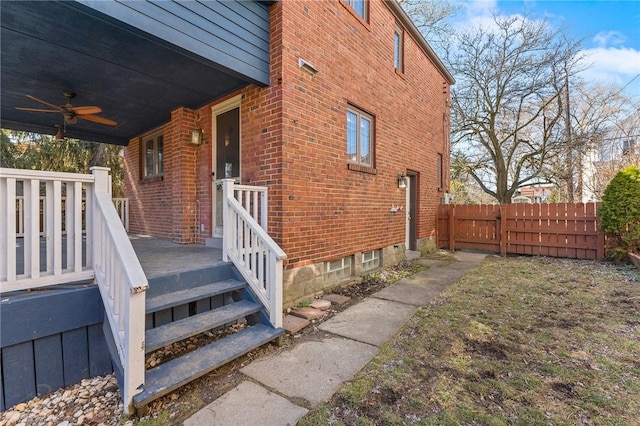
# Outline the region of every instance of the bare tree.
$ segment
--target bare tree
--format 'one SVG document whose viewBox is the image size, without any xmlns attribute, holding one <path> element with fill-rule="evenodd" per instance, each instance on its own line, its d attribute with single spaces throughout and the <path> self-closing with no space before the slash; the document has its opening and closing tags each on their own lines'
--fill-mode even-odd
<svg viewBox="0 0 640 426">
<path fill-rule="evenodd" d="M 614 129 L 620 130 L 623 122 L 630 112 L 632 102 L 623 95 L 619 87 L 589 84 L 575 79 L 570 88 L 566 87 L 567 92 L 564 96 L 570 91 L 571 105 L 567 107 L 563 125 L 568 136 L 565 141 L 566 149 L 549 162 L 544 175 L 549 181 L 553 182 L 559 186 L 559 201 L 584 201 L 594 199 L 594 183 L 591 178 L 593 172 L 591 162 L 600 160 L 594 160 L 594 154 L 599 158 L 603 138 L 611 139 Z M 617 133 L 614 139 L 624 138 Z"/>
<path fill-rule="evenodd" d="M 492 28 L 480 28 L 456 34 L 455 43 L 447 57 L 448 65 L 458 80 L 452 91 L 452 149 L 463 165 L 462 169 L 487 193 L 501 203 L 509 203 L 518 188 L 529 183 L 538 182 L 550 159 L 562 150 L 564 137 L 561 123 L 565 107 L 562 95 L 566 79 L 577 72 L 579 42 L 568 39 L 561 30 L 554 30 L 544 21 L 533 21 L 521 16 L 500 17 L 495 15 Z"/>
<path fill-rule="evenodd" d="M 454 30 L 450 22 L 450 18 L 458 12 L 462 6 L 461 2 L 449 0 L 397 0 L 412 20 L 423 36 L 435 49 L 439 51 L 446 48 L 449 44 L 450 40 L 454 34 Z"/>
</svg>

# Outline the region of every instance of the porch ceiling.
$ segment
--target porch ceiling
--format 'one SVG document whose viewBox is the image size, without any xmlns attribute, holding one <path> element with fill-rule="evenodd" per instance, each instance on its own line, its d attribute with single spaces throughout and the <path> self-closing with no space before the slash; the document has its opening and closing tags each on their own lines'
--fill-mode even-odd
<svg viewBox="0 0 640 426">
<path fill-rule="evenodd" d="M 82 120 L 66 128 L 66 136 L 92 141 L 126 145 L 129 139 L 169 120 L 170 111 L 180 106 L 195 108 L 254 81 L 213 61 L 194 54 L 77 2 L 39 1 L 4 1 L 0 2 L 1 12 L 1 94 L 1 124 L 3 128 L 49 134 L 56 134 L 54 125 L 64 123 L 61 114 L 18 111 L 15 107 L 48 108 L 26 97 L 31 95 L 56 105 L 65 105 L 64 90 L 70 90 L 78 94 L 73 101 L 74 106 L 99 106 L 102 110 L 101 116 L 119 123 L 113 127 Z"/>
</svg>

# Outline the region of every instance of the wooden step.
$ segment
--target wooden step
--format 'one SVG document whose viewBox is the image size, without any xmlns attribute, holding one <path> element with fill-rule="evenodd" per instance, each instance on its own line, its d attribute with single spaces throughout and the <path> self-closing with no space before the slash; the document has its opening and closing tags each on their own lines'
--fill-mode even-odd
<svg viewBox="0 0 640 426">
<path fill-rule="evenodd" d="M 145 348 L 146 354 L 167 345 L 190 337 L 211 329 L 225 325 L 260 311 L 262 306 L 247 300 L 237 302 L 226 305 L 219 308 L 173 322 L 146 331 Z"/>
<path fill-rule="evenodd" d="M 240 357 L 253 349 L 265 344 L 281 335 L 285 331 L 281 328 L 275 329 L 265 324 L 257 324 L 175 359 L 146 371 L 144 391 L 134 397 L 134 405 L 138 408 L 143 407 L 153 400 L 167 394 L 175 389 L 210 372 L 236 358 Z"/>
<path fill-rule="evenodd" d="M 246 285 L 242 282 L 234 279 L 230 279 L 175 292 L 151 297 L 146 299 L 146 314 L 160 311 L 166 309 L 210 297 L 226 293 L 243 289 Z"/>
</svg>

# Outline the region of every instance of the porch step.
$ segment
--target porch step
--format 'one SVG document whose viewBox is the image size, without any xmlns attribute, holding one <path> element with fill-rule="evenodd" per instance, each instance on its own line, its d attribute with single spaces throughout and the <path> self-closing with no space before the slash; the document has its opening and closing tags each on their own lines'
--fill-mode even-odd
<svg viewBox="0 0 640 426">
<path fill-rule="evenodd" d="M 242 300 L 219 308 L 173 322 L 151 329 L 146 332 L 146 341 L 145 348 L 146 354 L 162 347 L 190 337 L 211 329 L 219 327 L 233 322 L 237 320 L 256 313 L 260 311 L 262 306 L 247 300 Z"/>
<path fill-rule="evenodd" d="M 185 304 L 206 298 L 230 292 L 241 290 L 245 288 L 245 284 L 239 280 L 230 279 L 195 287 L 166 294 L 146 298 L 146 314 L 156 312 L 176 306 Z"/>
<path fill-rule="evenodd" d="M 165 395 L 181 386 L 210 372 L 232 360 L 241 356 L 252 350 L 277 338 L 285 331 L 281 328 L 276 329 L 264 324 L 257 324 L 240 331 L 147 371 L 145 377 L 144 391 L 134 397 L 134 405 L 138 408 L 143 407 L 153 400 Z"/>
</svg>

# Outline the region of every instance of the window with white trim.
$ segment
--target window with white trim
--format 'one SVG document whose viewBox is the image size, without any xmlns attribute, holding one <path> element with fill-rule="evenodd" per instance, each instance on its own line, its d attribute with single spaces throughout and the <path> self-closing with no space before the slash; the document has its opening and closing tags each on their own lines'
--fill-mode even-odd
<svg viewBox="0 0 640 426">
<path fill-rule="evenodd" d="M 400 26 L 396 26 L 394 32 L 394 67 L 397 72 L 403 73 L 404 69 L 404 53 L 403 38 L 404 32 Z"/>
<path fill-rule="evenodd" d="M 353 107 L 347 108 L 347 158 L 348 162 L 369 167 L 373 167 L 373 133 L 374 117 Z"/>
<path fill-rule="evenodd" d="M 366 22 L 368 22 L 368 0 L 344 0 L 346 4 L 348 4 L 353 9 L 355 13 L 359 16 Z"/>
<path fill-rule="evenodd" d="M 142 142 L 143 146 L 143 176 L 148 177 L 161 176 L 163 173 L 163 133 L 157 133 L 144 138 Z"/>
<path fill-rule="evenodd" d="M 437 188 L 439 189 L 443 188 L 444 183 L 443 180 L 443 155 L 439 153 L 437 155 L 436 174 L 436 178 Z"/>
</svg>

